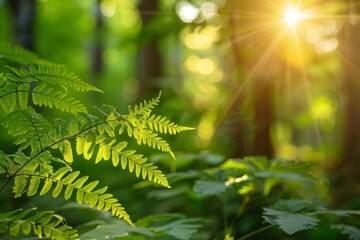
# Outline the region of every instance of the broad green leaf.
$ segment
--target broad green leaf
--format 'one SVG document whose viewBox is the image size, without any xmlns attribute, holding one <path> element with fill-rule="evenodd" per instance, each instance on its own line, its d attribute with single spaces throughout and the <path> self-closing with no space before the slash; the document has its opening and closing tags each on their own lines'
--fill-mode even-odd
<svg viewBox="0 0 360 240">
<path fill-rule="evenodd" d="M 145 239 L 153 239 L 154 236 L 155 238 L 155 234 L 150 231 L 149 229 L 136 227 L 136 228 L 130 226 L 124 222 L 122 222 L 118 221 L 107 225 L 100 225 L 98 226 L 94 229 L 81 235 L 81 239 L 93 239 L 116 238 L 122 239 L 121 237 L 132 233 L 139 234 L 146 237 Z"/>
<path fill-rule="evenodd" d="M 315 218 L 315 217 L 304 214 L 297 213 L 293 213 L 282 211 L 275 210 L 270 208 L 264 208 L 263 218 L 268 222 L 273 225 L 277 225 L 281 229 L 288 234 L 291 235 L 299 231 L 305 230 L 312 229 L 318 225 L 319 221 L 319 219 Z"/>
<path fill-rule="evenodd" d="M 204 180 L 197 180 L 195 184 L 193 190 L 199 194 L 200 196 L 215 195 L 220 194 L 226 191 L 227 187 L 226 186 L 223 182 L 214 181 Z"/>
<path fill-rule="evenodd" d="M 156 232 L 163 232 L 177 239 L 185 240 L 189 240 L 196 231 L 202 226 L 201 223 L 201 219 L 197 218 L 184 218 L 186 219 L 181 219 L 174 221 L 162 226 L 151 228 Z"/>
<path fill-rule="evenodd" d="M 343 224 L 338 224 L 334 225 L 331 225 L 331 228 L 340 230 L 342 234 L 343 234 L 347 235 L 349 239 L 354 240 L 360 240 L 360 229 L 354 226 L 347 225 Z"/>
</svg>

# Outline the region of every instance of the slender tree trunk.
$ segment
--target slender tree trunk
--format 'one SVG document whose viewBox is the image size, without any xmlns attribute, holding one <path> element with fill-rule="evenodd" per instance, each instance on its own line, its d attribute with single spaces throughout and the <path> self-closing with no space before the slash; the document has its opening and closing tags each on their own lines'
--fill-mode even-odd
<svg viewBox="0 0 360 240">
<path fill-rule="evenodd" d="M 253 145 L 254 149 L 254 155 L 260 155 L 265 156 L 269 158 L 273 158 L 274 151 L 271 136 L 271 128 L 273 124 L 274 118 L 274 101 L 273 103 L 274 95 L 274 86 L 273 82 L 268 79 L 261 79 L 257 85 L 256 92 L 253 94 L 256 94 L 255 99 L 255 117 L 254 115 L 255 129 L 256 127 Z"/>
<path fill-rule="evenodd" d="M 13 41 L 18 44 L 30 50 L 34 50 L 34 23 L 36 4 L 36 0 L 9 0 L 8 3 L 10 7 L 12 15 L 13 29 L 14 32 L 13 37 Z"/>
<path fill-rule="evenodd" d="M 230 127 L 232 131 L 231 132 L 231 139 L 235 142 L 236 146 L 233 153 L 233 157 L 243 157 L 249 154 L 247 146 L 246 148 L 245 133 L 246 125 L 240 113 L 243 105 L 244 96 L 244 92 L 235 87 L 233 92 L 234 98 L 230 104 L 228 116 L 235 119 Z M 240 44 L 237 40 L 239 34 L 237 30 L 238 21 L 236 12 L 232 11 L 229 21 L 229 26 L 231 31 L 230 36 L 232 54 L 234 59 L 233 68 L 230 70 L 235 73 L 238 72 L 238 68 L 245 65 L 245 60 L 241 55 L 241 50 L 239 44 Z M 230 3 L 229 9 L 239 9 L 240 2 L 234 1 Z M 237 82 L 239 82 L 238 79 L 230 80 L 230 86 L 238 85 Z"/>
<path fill-rule="evenodd" d="M 351 188 L 356 187 L 360 191 L 360 176 L 359 172 L 360 166 L 360 129 L 359 125 L 360 121 L 360 108 L 359 104 L 360 100 L 360 56 L 356 50 L 359 48 L 360 36 L 358 33 L 360 32 L 360 23 L 351 21 L 351 17 L 344 25 L 342 42 L 341 43 L 341 54 L 345 57 L 344 66 L 344 78 L 342 81 L 342 105 L 343 127 L 342 161 L 343 171 L 343 178 Z M 348 1 L 350 12 L 360 13 L 359 1 Z"/>
<path fill-rule="evenodd" d="M 154 92 L 159 92 L 160 88 L 159 89 L 158 78 L 161 76 L 162 72 L 161 56 L 158 44 L 158 38 L 157 34 L 147 28 L 151 22 L 158 9 L 158 5 L 157 0 L 141 0 L 139 7 L 140 12 L 143 26 L 141 33 L 141 48 L 138 54 L 138 77 L 140 86 L 139 91 L 139 97 L 143 98 L 145 96 L 149 93 Z"/>
<path fill-rule="evenodd" d="M 102 41 L 103 21 L 103 17 L 101 11 L 101 0 L 97 0 L 95 3 L 95 7 L 94 14 L 95 20 L 94 41 L 92 51 L 92 58 L 91 56 L 92 62 L 92 66 L 93 78 L 96 79 L 103 69 L 103 65 L 102 54 L 103 50 Z"/>
</svg>

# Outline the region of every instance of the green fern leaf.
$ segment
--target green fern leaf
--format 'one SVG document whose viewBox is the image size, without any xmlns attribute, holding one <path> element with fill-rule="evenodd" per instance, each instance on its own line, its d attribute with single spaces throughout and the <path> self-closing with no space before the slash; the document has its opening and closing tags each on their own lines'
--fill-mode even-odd
<svg viewBox="0 0 360 240">
<path fill-rule="evenodd" d="M 6 213 L 0 214 L 0 228 L 2 233 L 9 232 L 10 236 L 14 237 L 18 236 L 21 230 L 24 235 L 29 235 L 32 228 L 35 235 L 40 238 L 45 237 L 53 239 L 79 239 L 79 236 L 76 230 L 69 226 L 65 224 L 65 219 L 61 216 L 56 214 L 52 211 L 48 211 L 38 212 L 36 208 L 25 210 L 20 209 Z"/>
<path fill-rule="evenodd" d="M 55 84 L 59 86 L 72 89 L 76 91 L 82 91 L 80 92 L 91 91 L 102 92 L 101 90 L 83 81 L 77 76 L 73 73 L 69 72 L 66 67 L 58 65 L 40 65 L 37 67 L 31 66 L 29 71 L 22 69 L 10 68 L 15 74 L 18 77 L 23 81 L 36 81 L 38 80 L 47 83 L 51 84 Z"/>
<path fill-rule="evenodd" d="M 54 66 L 52 66 L 40 65 L 37 70 L 37 75 L 34 75 L 38 78 L 44 81 L 51 83 L 55 82 L 62 86 L 68 87 L 73 89 L 77 91 L 91 91 L 102 92 L 101 90 L 85 82 L 84 82 L 77 76 L 73 73 L 69 73 L 67 69 L 65 68 L 61 68 Z M 51 76 L 50 78 L 48 77 Z"/>
<path fill-rule="evenodd" d="M 149 130 L 140 130 L 135 129 L 134 132 L 134 138 L 138 141 L 136 142 L 140 145 L 142 144 L 147 145 L 155 149 L 157 149 L 164 152 L 168 152 L 175 160 L 175 156 L 172 151 L 169 144 L 155 133 Z"/>
<path fill-rule="evenodd" d="M 0 43 L 0 58 L 8 59 L 17 63 L 24 64 L 49 64 L 49 62 L 45 60 L 42 59 L 32 52 L 22 47 L 5 43 Z"/>
<path fill-rule="evenodd" d="M 48 179 L 46 179 L 44 184 L 39 194 L 40 195 L 45 195 L 51 188 L 53 183 L 54 182 Z"/>
<path fill-rule="evenodd" d="M 95 181 L 91 182 L 84 186 L 88 178 L 88 176 L 77 179 L 80 173 L 79 171 L 68 173 L 72 168 L 67 167 L 63 167 L 65 168 L 60 168 L 57 172 L 53 173 L 52 176 L 46 178 L 45 182 L 40 192 L 40 196 L 41 195 L 45 194 L 51 190 L 53 184 L 56 184 L 55 188 L 52 191 L 52 195 L 54 198 L 58 197 L 65 187 L 64 196 L 65 199 L 69 199 L 75 190 L 76 192 L 76 201 L 80 204 L 83 202 L 88 203 L 90 207 L 96 206 L 99 210 L 103 209 L 106 211 L 111 211 L 113 216 L 117 217 L 122 218 L 126 221 L 132 226 L 132 223 L 129 216 L 124 209 L 117 199 L 105 193 L 107 187 L 102 188 L 97 190 L 94 190 L 100 181 Z"/>
<path fill-rule="evenodd" d="M 38 177 L 32 177 L 30 181 L 29 186 L 27 193 L 28 196 L 32 196 L 35 195 L 39 187 L 40 183 L 40 178 Z"/>
<path fill-rule="evenodd" d="M 144 100 L 144 102 L 134 106 L 133 108 L 130 106 L 128 106 L 129 115 L 134 116 L 138 115 L 142 115 L 149 114 L 155 106 L 159 103 L 161 95 L 161 91 L 158 96 L 149 101 Z"/>
<path fill-rule="evenodd" d="M 90 114 L 83 112 L 76 114 L 76 118 L 79 124 L 79 129 L 81 130 L 88 129 L 98 124 L 99 122 L 99 118 Z M 96 137 L 95 135 L 94 138 Z M 89 133 L 91 133 L 90 131 Z"/>
<path fill-rule="evenodd" d="M 195 128 L 180 126 L 169 120 L 165 117 L 153 115 L 152 115 L 148 118 L 146 118 L 142 121 L 144 122 L 149 126 L 150 130 L 166 134 L 169 133 L 174 135 L 183 131 L 194 130 Z"/>
<path fill-rule="evenodd" d="M 54 131 L 51 125 L 43 118 L 41 114 L 37 113 L 32 109 L 28 108 L 29 109 L 16 110 L 9 114 L 3 121 L 3 125 L 8 129 L 8 133 L 13 136 L 16 137 L 15 144 L 20 145 L 19 152 L 31 145 L 31 150 L 36 153 L 42 150 L 46 146 L 50 144 L 51 140 L 49 137 L 49 132 Z"/>
<path fill-rule="evenodd" d="M 18 100 L 20 107 L 20 108 L 24 109 L 28 107 L 28 101 L 30 88 L 30 84 L 26 83 L 22 83 L 24 84 L 20 84 L 17 86 L 18 96 Z"/>
<path fill-rule="evenodd" d="M 69 163 L 73 162 L 73 156 L 72 149 L 70 141 L 66 140 L 64 140 L 63 143 L 62 151 L 65 161 Z"/>
<path fill-rule="evenodd" d="M 62 111 L 68 112 L 72 113 L 85 112 L 87 111 L 86 107 L 78 100 L 75 99 L 67 96 L 67 92 L 62 91 L 58 91 L 51 88 L 47 88 L 45 83 L 43 83 L 34 88 L 32 92 L 33 103 L 36 105 L 49 107 L 50 108 L 54 107 Z"/>
<path fill-rule="evenodd" d="M 23 175 L 19 175 L 21 176 L 17 176 L 14 181 L 13 193 L 15 194 L 15 197 L 20 197 L 23 193 L 27 184 L 27 181 L 28 177 Z"/>
<path fill-rule="evenodd" d="M 13 82 L 7 82 L 7 84 L 0 89 L 0 104 L 3 109 L 6 113 L 11 113 L 9 112 L 13 111 L 16 106 L 16 102 L 17 98 L 16 91 L 17 84 Z"/>
<path fill-rule="evenodd" d="M 139 154 L 135 154 L 135 151 L 131 150 L 127 150 L 127 151 L 117 153 L 121 156 L 121 165 L 124 170 L 128 165 L 128 167 L 130 172 L 133 172 L 134 168 L 135 170 L 135 174 L 139 177 L 141 172 L 141 174 L 143 179 L 147 178 L 155 183 L 159 184 L 165 187 L 170 188 L 170 186 L 167 179 L 163 173 L 155 166 L 151 163 L 146 163 L 147 158 L 143 158 L 143 156 Z"/>
</svg>

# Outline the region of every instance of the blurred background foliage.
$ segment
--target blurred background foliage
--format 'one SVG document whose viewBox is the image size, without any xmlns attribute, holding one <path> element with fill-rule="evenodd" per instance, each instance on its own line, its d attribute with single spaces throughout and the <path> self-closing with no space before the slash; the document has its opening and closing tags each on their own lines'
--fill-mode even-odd
<svg viewBox="0 0 360 240">
<path fill-rule="evenodd" d="M 196 131 L 167 139 L 172 145 L 177 157 L 176 163 L 164 155 L 147 152 L 153 162 L 163 167 L 174 187 L 170 190 L 158 189 L 150 184 L 136 181 L 134 177 L 103 164 L 91 169 L 81 159 L 73 163 L 82 171 L 94 174 L 113 190 L 135 220 L 151 214 L 168 213 L 182 213 L 191 217 L 202 217 L 206 227 L 198 232 L 198 239 L 221 239 L 227 234 L 238 236 L 255 229 L 264 221 L 260 218 L 261 208 L 273 202 L 277 197 L 248 197 L 255 186 L 241 185 L 238 190 L 216 199 L 202 196 L 199 183 L 193 188 L 196 179 L 208 178 L 219 181 L 237 180 L 230 174 L 212 176 L 230 158 L 238 159 L 248 156 L 264 156 L 270 159 L 286 159 L 292 163 L 307 163 L 313 166 L 306 171 L 317 181 L 314 188 L 303 188 L 290 184 L 267 190 L 278 192 L 282 196 L 307 198 L 319 203 L 340 208 L 358 209 L 360 205 L 360 139 L 359 76 L 360 56 L 358 52 L 360 26 L 359 22 L 360 0 L 249 1 L 225 0 L 9 0 L 0 0 L 0 40 L 19 44 L 50 61 L 65 64 L 82 78 L 101 88 L 106 93 L 83 96 L 88 106 L 108 104 L 114 105 L 122 113 L 128 105 L 155 96 L 162 90 L 163 97 L 158 112 L 183 125 L 196 127 Z M 299 23 L 284 23 L 284 13 L 290 5 L 297 6 L 303 14 Z M 321 229 L 292 239 L 318 239 Z M 182 181 L 177 180 L 177 173 L 184 173 Z M 3 137 L 2 144 L 11 146 Z M 12 204 L 25 204 L 27 200 L 20 201 Z M 232 230 L 230 222 L 237 222 Z M 129 186 L 138 191 L 128 191 Z M 75 223 L 78 217 L 72 216 Z"/>
</svg>

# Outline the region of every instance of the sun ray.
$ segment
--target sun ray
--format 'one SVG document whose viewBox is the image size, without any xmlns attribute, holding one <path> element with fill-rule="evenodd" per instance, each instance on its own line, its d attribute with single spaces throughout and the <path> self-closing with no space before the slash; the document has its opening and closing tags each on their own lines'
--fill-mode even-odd
<svg viewBox="0 0 360 240">
<path fill-rule="evenodd" d="M 301 0 L 292 6 L 284 5 L 281 6 L 272 1 L 265 1 L 266 7 L 262 1 L 263 11 L 255 12 L 249 12 L 243 11 L 235 13 L 235 20 L 240 26 L 236 26 L 236 37 L 232 36 L 232 41 L 240 45 L 254 44 L 250 48 L 256 47 L 254 51 L 255 53 L 252 60 L 246 60 L 249 71 L 246 77 L 239 83 L 239 87 L 228 100 L 226 107 L 219 117 L 216 126 L 216 130 L 220 127 L 232 109 L 234 104 L 238 104 L 238 99 L 248 90 L 252 80 L 256 79 L 258 74 L 262 75 L 269 79 L 275 80 L 268 71 L 281 65 L 278 75 L 284 79 L 289 79 L 289 85 L 302 83 L 304 90 L 304 105 L 309 106 L 314 101 L 311 78 L 308 75 L 307 67 L 313 55 L 317 53 L 312 48 L 311 43 L 306 38 L 307 27 L 311 24 L 321 24 L 321 22 L 331 19 L 343 20 L 348 19 L 348 15 L 344 14 L 329 13 L 315 14 L 318 6 L 311 8 L 303 5 L 300 9 Z M 322 144 L 323 138 L 319 125 L 318 120 L 314 120 L 315 136 L 316 142 Z M 230 43 L 227 47 L 232 47 Z M 274 13 L 275 8 L 278 12 Z M 273 84 L 281 84 L 275 82 Z"/>
</svg>

